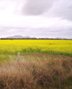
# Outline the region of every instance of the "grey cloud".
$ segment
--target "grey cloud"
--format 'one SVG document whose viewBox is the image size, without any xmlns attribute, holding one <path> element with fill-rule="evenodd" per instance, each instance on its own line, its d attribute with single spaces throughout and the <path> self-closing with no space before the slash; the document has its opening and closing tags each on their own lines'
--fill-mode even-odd
<svg viewBox="0 0 72 89">
<path fill-rule="evenodd" d="M 63 17 L 61 18 L 72 20 L 72 0 L 27 0 L 26 6 L 25 4 L 22 10 L 22 13 L 28 15 L 40 15 L 44 13 L 45 15 L 55 17 Z"/>
<path fill-rule="evenodd" d="M 66 19 L 68 19 L 67 21 L 69 24 L 69 21 L 68 20 L 72 20 L 72 0 L 25 0 L 27 1 L 26 6 L 24 3 L 24 6 L 20 8 L 21 9 L 17 11 L 20 11 L 22 8 L 22 14 L 25 15 L 23 14 L 30 15 L 43 15 L 49 17 L 49 16 L 52 17 L 60 17 Z M 57 25 L 53 27 L 52 26 L 49 28 L 19 28 L 18 24 L 17 26 L 18 26 L 17 28 L 13 27 L 11 27 L 5 28 L 7 27 L 0 28 L 0 38 L 1 36 L 16 35 L 22 35 L 27 36 L 42 37 L 51 37 L 66 38 L 72 38 L 72 27 L 67 26 L 66 22 L 65 24 L 63 23 L 65 25 L 61 25 L 61 23 L 57 23 L 59 24 L 55 24 Z M 24 0 L 21 1 L 24 2 Z M 14 21 L 15 23 L 15 20 Z M 22 23 L 23 25 L 23 22 Z"/>
<path fill-rule="evenodd" d="M 48 9 L 49 9 L 54 1 L 55 0 L 27 0 L 27 2 L 23 9 L 23 13 L 29 15 L 39 15 L 43 13 Z"/>
<path fill-rule="evenodd" d="M 58 0 L 54 2 L 52 6 L 48 11 L 49 12 L 45 12 L 45 15 L 49 16 L 62 17 L 62 18 L 72 20 L 72 0 Z"/>
<path fill-rule="evenodd" d="M 53 27 L 45 28 L 21 28 L 23 29 L 19 28 L 2 28 L 0 30 L 0 38 L 2 36 L 6 36 L 17 35 L 27 36 L 32 37 L 48 37 L 53 38 L 51 37 L 56 38 L 71 38 L 72 40 L 72 27 L 70 27 L 70 28 L 66 26 L 66 28 Z M 3 30 L 5 29 L 5 31 Z M 4 35 L 2 35 L 2 34 L 3 34 Z"/>
</svg>

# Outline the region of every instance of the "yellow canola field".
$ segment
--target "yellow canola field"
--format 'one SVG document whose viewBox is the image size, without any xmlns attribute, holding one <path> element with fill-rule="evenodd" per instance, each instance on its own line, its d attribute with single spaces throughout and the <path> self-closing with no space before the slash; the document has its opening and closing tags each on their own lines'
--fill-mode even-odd
<svg viewBox="0 0 72 89">
<path fill-rule="evenodd" d="M 72 55 L 72 40 L 0 40 L 0 54 L 10 53 L 21 52 L 21 51 L 25 53 L 27 48 L 27 50 L 30 49 L 32 51 L 31 49 L 36 50 L 36 52 L 39 52 L 37 51 L 42 52 L 40 51 L 48 53 L 50 52 L 54 52 L 59 53 L 57 52 L 62 53 L 66 54 L 64 53 Z"/>
</svg>

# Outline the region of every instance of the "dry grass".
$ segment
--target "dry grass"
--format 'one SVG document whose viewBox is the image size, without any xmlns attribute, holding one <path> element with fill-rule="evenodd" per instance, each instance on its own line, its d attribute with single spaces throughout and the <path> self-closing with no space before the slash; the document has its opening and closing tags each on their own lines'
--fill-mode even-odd
<svg viewBox="0 0 72 89">
<path fill-rule="evenodd" d="M 1 64 L 0 62 L 0 89 L 72 89 L 72 57 L 63 56 L 57 55 L 58 56 L 54 55 L 40 54 L 31 54 L 29 55 L 22 55 L 14 57 L 17 60 L 6 62 L 8 63 L 3 63 Z"/>
</svg>

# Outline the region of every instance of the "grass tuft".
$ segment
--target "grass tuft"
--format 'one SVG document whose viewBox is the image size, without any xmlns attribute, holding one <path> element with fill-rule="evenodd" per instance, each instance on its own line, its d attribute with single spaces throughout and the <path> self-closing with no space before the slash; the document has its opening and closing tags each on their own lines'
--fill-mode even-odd
<svg viewBox="0 0 72 89">
<path fill-rule="evenodd" d="M 14 58 L 16 59 L 12 60 L 2 63 L 0 63 L 0 89 L 72 89 L 72 57 L 65 56 L 59 55 L 55 55 L 39 54 L 24 54 L 26 55 L 22 55 L 14 56 Z M 13 59 L 13 56 L 12 57 Z"/>
</svg>

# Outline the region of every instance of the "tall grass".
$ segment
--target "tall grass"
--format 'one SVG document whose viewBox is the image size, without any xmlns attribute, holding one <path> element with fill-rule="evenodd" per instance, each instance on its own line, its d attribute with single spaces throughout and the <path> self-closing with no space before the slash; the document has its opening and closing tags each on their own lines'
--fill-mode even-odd
<svg viewBox="0 0 72 89">
<path fill-rule="evenodd" d="M 72 57 L 67 56 L 55 55 L 39 54 L 27 54 L 23 55 L 18 55 L 13 57 L 12 55 L 12 60 L 5 62 L 0 63 L 0 89 L 72 89 Z"/>
</svg>

